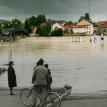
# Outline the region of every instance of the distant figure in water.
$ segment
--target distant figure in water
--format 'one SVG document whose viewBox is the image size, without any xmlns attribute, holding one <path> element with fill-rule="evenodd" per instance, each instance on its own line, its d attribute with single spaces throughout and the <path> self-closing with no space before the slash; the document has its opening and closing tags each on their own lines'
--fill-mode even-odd
<svg viewBox="0 0 107 107">
<path fill-rule="evenodd" d="M 104 45 L 104 36 L 102 32 L 101 37 L 101 45 Z"/>
<path fill-rule="evenodd" d="M 92 38 L 90 36 L 90 42 L 92 42 Z"/>
<path fill-rule="evenodd" d="M 94 42 L 96 42 L 97 38 L 96 39 L 96 34 L 94 34 Z"/>
<path fill-rule="evenodd" d="M 15 71 L 13 67 L 14 63 L 15 62 L 11 61 L 9 62 L 8 73 L 8 85 L 10 89 L 10 95 L 14 95 L 13 91 L 13 87 L 17 87 L 16 76 Z"/>
</svg>

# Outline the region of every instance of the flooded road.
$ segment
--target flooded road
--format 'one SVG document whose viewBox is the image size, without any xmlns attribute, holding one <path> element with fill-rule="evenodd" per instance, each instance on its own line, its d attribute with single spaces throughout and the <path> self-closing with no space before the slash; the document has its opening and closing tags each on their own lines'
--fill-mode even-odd
<svg viewBox="0 0 107 107">
<path fill-rule="evenodd" d="M 11 51 L 12 53 L 12 59 L 15 63 L 14 67 L 16 72 L 17 78 L 18 87 L 23 87 L 31 85 L 31 78 L 33 73 L 33 69 L 39 59 L 40 58 L 42 58 L 46 61 L 44 62 L 49 64 L 49 67 L 52 73 L 53 78 L 53 82 L 52 87 L 62 87 L 66 84 L 72 86 L 73 88 L 72 92 L 74 93 L 93 92 L 106 92 L 107 88 L 107 41 L 107 37 L 105 37 L 104 44 L 105 45 L 101 45 L 101 43 L 100 36 L 97 36 L 97 40 L 96 42 L 92 41 L 90 44 L 90 37 L 84 37 L 84 42 L 72 42 L 70 37 L 33 37 L 22 39 L 16 42 L 6 43 L 5 42 L 1 43 L 0 44 L 0 66 L 3 67 L 7 68 L 7 66 L 3 66 L 3 64 L 8 63 L 9 59 L 9 55 Z M 8 87 L 7 77 L 7 73 L 6 73 L 0 77 L 0 87 Z"/>
</svg>

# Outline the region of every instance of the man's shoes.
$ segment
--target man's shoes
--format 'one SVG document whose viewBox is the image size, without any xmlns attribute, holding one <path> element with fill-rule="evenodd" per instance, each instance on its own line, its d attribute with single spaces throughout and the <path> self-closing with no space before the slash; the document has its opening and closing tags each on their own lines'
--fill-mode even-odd
<svg viewBox="0 0 107 107">
<path fill-rule="evenodd" d="M 31 107 L 35 107 L 34 105 L 31 105 Z M 41 106 L 37 105 L 36 107 L 39 107 Z"/>
<path fill-rule="evenodd" d="M 31 107 L 36 107 L 32 105 L 31 105 Z"/>
<path fill-rule="evenodd" d="M 14 93 L 10 93 L 10 95 L 16 95 Z"/>
</svg>

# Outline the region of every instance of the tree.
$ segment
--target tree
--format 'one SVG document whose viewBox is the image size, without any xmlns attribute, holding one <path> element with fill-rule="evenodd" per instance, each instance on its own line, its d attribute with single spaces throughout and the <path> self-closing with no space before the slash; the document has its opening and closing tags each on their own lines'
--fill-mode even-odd
<svg viewBox="0 0 107 107">
<path fill-rule="evenodd" d="M 88 21 L 90 21 L 89 13 L 85 13 L 85 19 Z"/>
<path fill-rule="evenodd" d="M 30 25 L 31 26 L 38 26 L 42 23 L 45 23 L 46 21 L 45 15 L 38 15 L 37 17 L 33 16 L 29 18 L 28 17 L 28 21 Z"/>
<path fill-rule="evenodd" d="M 28 18 L 29 25 L 32 26 L 37 26 L 38 25 L 37 20 L 38 19 L 34 16 L 30 16 L 32 17 Z"/>
<path fill-rule="evenodd" d="M 43 35 L 42 30 L 43 29 L 39 26 L 38 25 L 36 32 L 38 34 L 41 36 Z"/>
<path fill-rule="evenodd" d="M 3 27 L 1 23 L 0 26 L 0 34 L 2 34 Z"/>
<path fill-rule="evenodd" d="M 41 36 L 49 36 L 49 35 L 51 31 L 51 26 L 48 22 L 47 26 L 40 26 L 40 24 L 37 28 L 36 33 L 40 35 Z"/>
<path fill-rule="evenodd" d="M 78 23 L 76 22 L 72 23 L 75 25 Z"/>
<path fill-rule="evenodd" d="M 47 22 L 52 25 L 54 22 L 53 20 L 49 19 L 47 19 Z"/>
<path fill-rule="evenodd" d="M 42 23 L 46 23 L 46 20 L 45 15 L 38 15 L 37 20 L 37 25 L 40 25 Z"/>
<path fill-rule="evenodd" d="M 81 16 L 78 21 L 79 22 L 84 19 L 86 18 L 83 16 Z"/>
<path fill-rule="evenodd" d="M 23 28 L 23 26 L 22 22 L 18 19 L 14 19 L 10 22 L 9 26 L 15 28 Z"/>
<path fill-rule="evenodd" d="M 56 29 L 51 32 L 51 36 L 63 36 L 63 30 L 59 28 Z"/>
<path fill-rule="evenodd" d="M 64 33 L 70 33 L 68 28 L 65 28 Z"/>
<path fill-rule="evenodd" d="M 28 33 L 31 33 L 31 29 L 30 25 L 28 21 L 28 19 L 26 19 L 24 25 L 24 29 L 28 31 Z"/>
<path fill-rule="evenodd" d="M 51 31 L 51 24 L 49 22 L 48 25 L 46 27 L 46 35 L 49 36 Z"/>
</svg>

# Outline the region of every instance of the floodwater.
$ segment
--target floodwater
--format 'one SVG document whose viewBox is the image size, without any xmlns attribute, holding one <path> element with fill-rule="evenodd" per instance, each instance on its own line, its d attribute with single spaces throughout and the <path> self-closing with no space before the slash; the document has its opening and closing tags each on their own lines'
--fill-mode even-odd
<svg viewBox="0 0 107 107">
<path fill-rule="evenodd" d="M 8 63 L 10 54 L 11 51 L 12 53 L 12 59 L 15 63 L 14 67 L 16 72 L 17 77 L 17 81 L 18 87 L 26 87 L 31 85 L 31 78 L 33 73 L 33 69 L 36 63 L 39 59 L 40 58 L 42 58 L 46 61 L 44 62 L 49 64 L 49 67 L 52 73 L 53 78 L 53 82 L 52 87 L 62 87 L 66 84 L 72 86 L 73 88 L 72 92 L 75 93 L 97 93 L 106 92 L 107 88 L 107 37 L 104 38 L 104 44 L 102 45 L 101 43 L 100 36 L 97 36 L 97 38 L 96 42 L 92 41 L 90 44 L 90 37 L 82 37 L 84 38 L 84 42 L 72 42 L 72 41 L 71 37 L 31 37 L 19 40 L 16 42 L 7 43 L 3 42 L 0 43 L 0 67 L 4 67 L 7 68 L 7 66 L 2 65 Z M 7 77 L 7 73 L 6 73 L 1 76 L 0 77 L 0 87 L 8 87 Z"/>
</svg>

